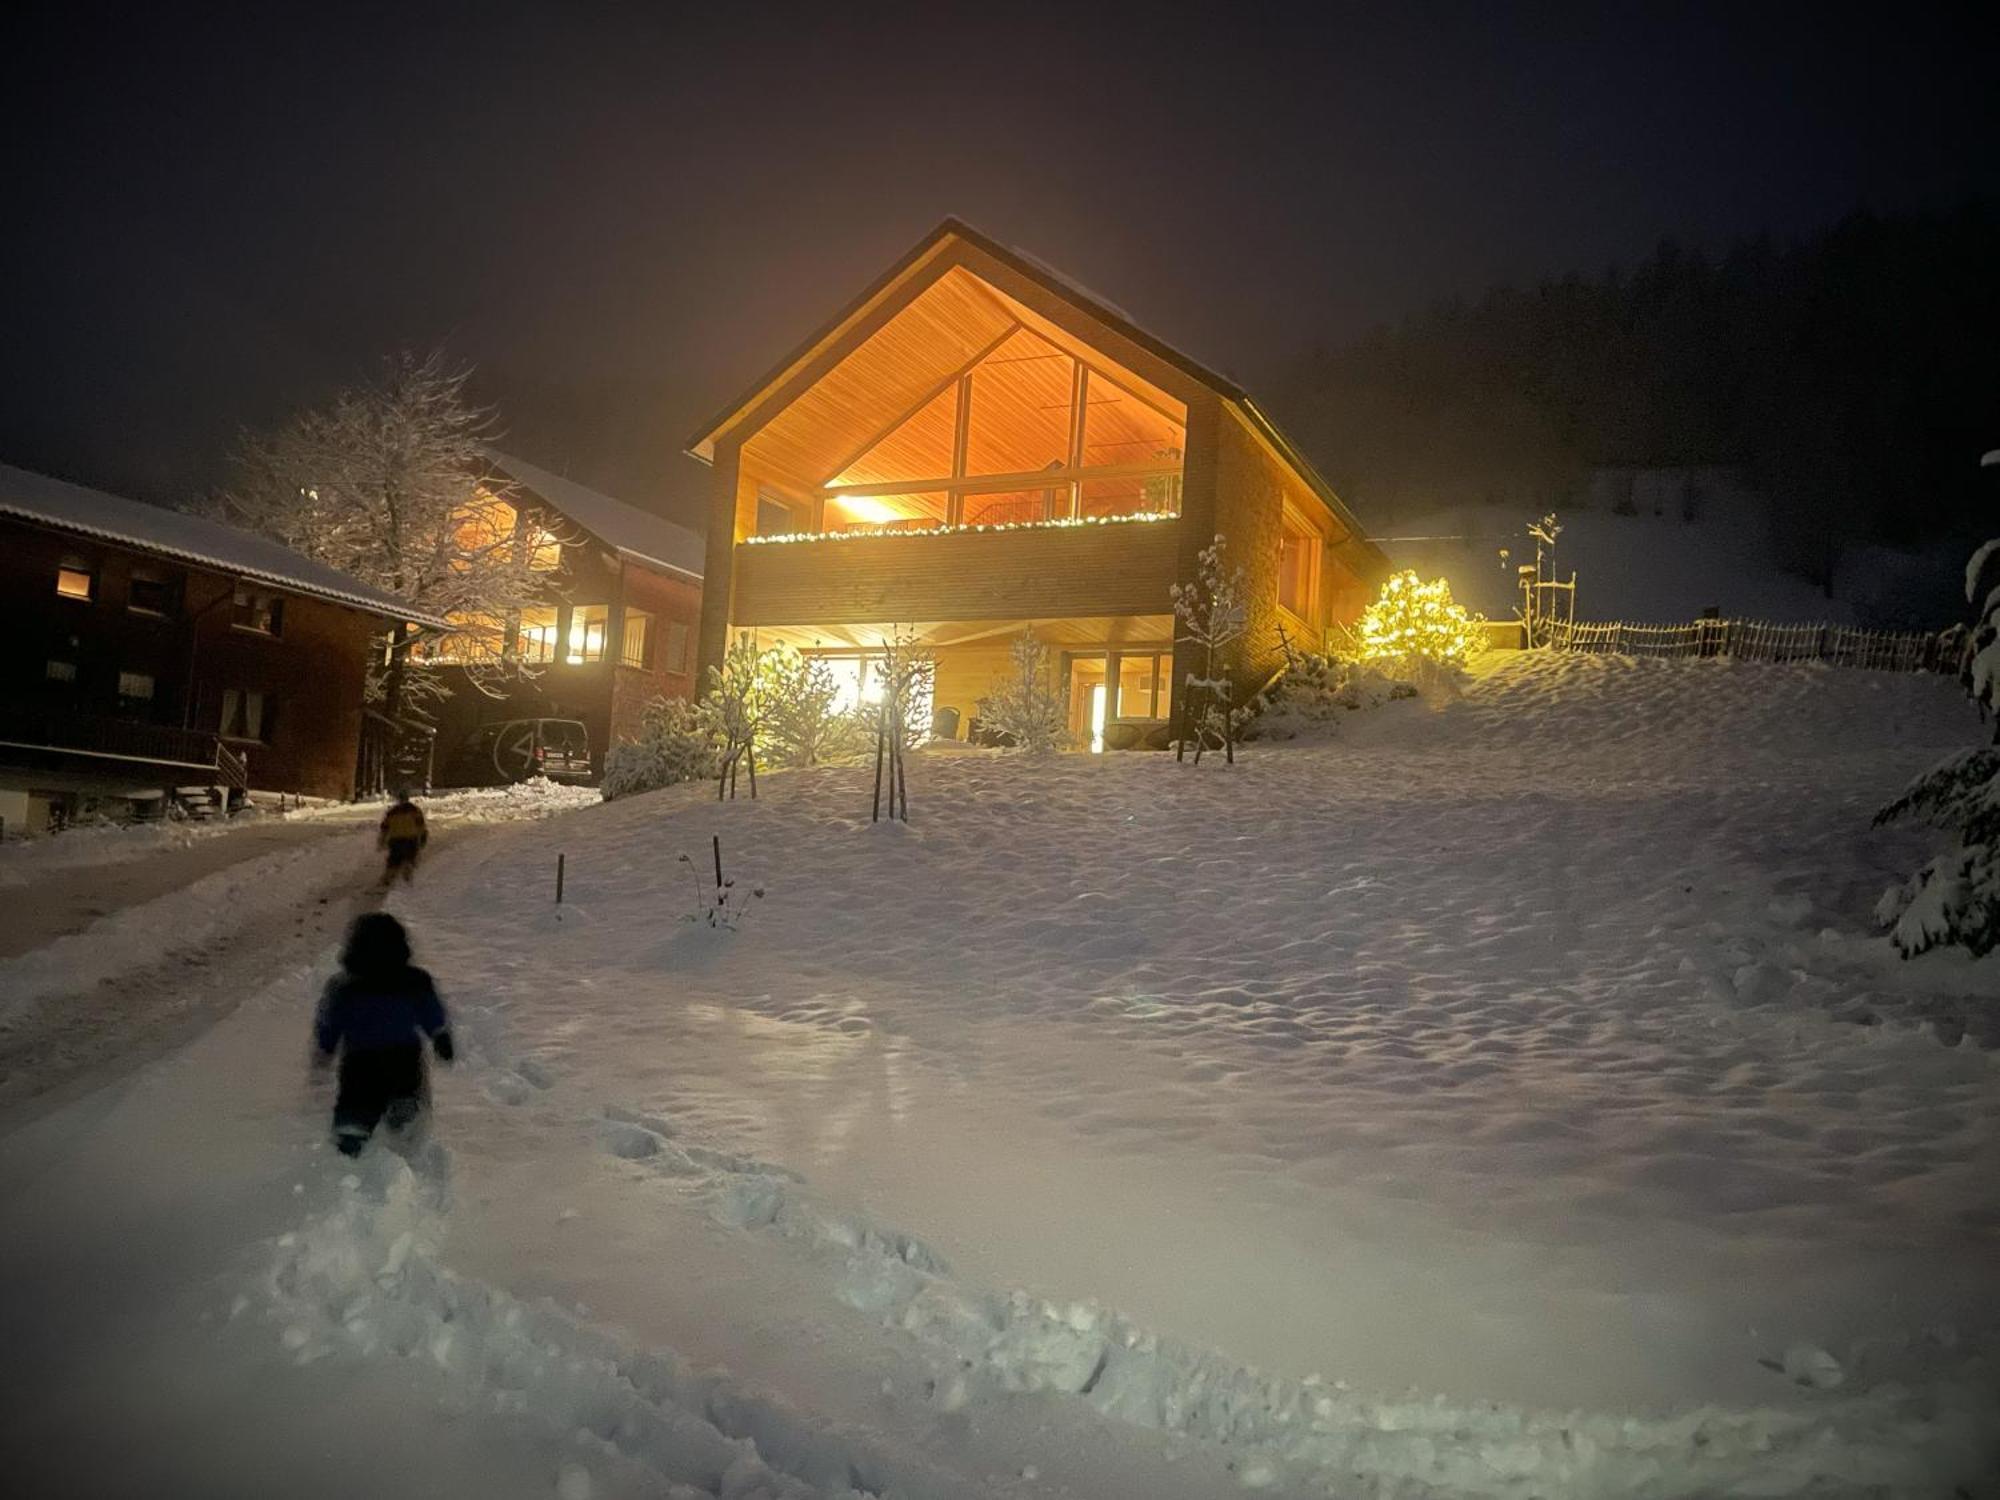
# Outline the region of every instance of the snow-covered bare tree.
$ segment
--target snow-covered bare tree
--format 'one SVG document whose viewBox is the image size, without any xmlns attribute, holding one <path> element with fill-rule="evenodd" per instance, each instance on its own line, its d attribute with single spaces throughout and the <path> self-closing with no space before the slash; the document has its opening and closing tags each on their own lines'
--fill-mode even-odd
<svg viewBox="0 0 2000 1500">
<path fill-rule="evenodd" d="M 1232 647 L 1247 627 L 1246 578 L 1241 566 L 1226 570 L 1221 560 L 1226 538 L 1218 532 L 1210 545 L 1199 553 L 1196 581 L 1171 586 L 1172 605 L 1179 625 L 1177 639 L 1193 645 L 1202 664 L 1199 673 L 1189 673 L 1181 694 L 1181 725 L 1177 740 L 1177 759 L 1184 758 L 1192 740 L 1196 765 L 1207 742 L 1218 739 L 1231 765 L 1239 725 L 1228 668 Z"/>
<path fill-rule="evenodd" d="M 869 662 L 878 693 L 874 794 L 871 821 L 880 821 L 883 811 L 883 791 L 888 791 L 888 816 L 908 822 L 906 750 L 926 737 L 935 681 L 935 657 L 913 632 L 896 629 L 884 641 L 878 655 Z"/>
<path fill-rule="evenodd" d="M 1046 647 L 1029 626 L 1011 647 L 1012 673 L 978 703 L 981 726 L 1000 732 L 1015 748 L 1030 752 L 1048 752 L 1068 748 L 1073 738 L 1068 728 L 1066 704 L 1055 684 L 1053 667 Z"/>
<path fill-rule="evenodd" d="M 765 679 L 764 742 L 774 763 L 804 767 L 853 758 L 865 749 L 869 726 L 850 708 L 841 707 L 841 685 L 831 666 L 822 658 L 809 656 L 788 647 L 766 651 L 763 668 Z"/>
<path fill-rule="evenodd" d="M 764 665 L 766 653 L 757 646 L 755 639 L 748 631 L 740 633 L 719 667 L 711 667 L 704 702 L 718 737 L 718 800 L 735 797 L 739 771 L 747 769 L 750 798 L 757 798 L 756 753 L 768 704 L 768 681 Z"/>
<path fill-rule="evenodd" d="M 1923 774 L 1875 817 L 1877 825 L 1914 817 L 1956 835 L 1956 847 L 1936 857 L 1908 879 L 1885 892 L 1875 912 L 1905 958 L 1942 945 L 1957 945 L 1979 956 L 2000 946 L 2000 537 L 1979 546 L 1968 562 L 1965 577 L 1966 598 L 1975 609 L 1964 648 L 1961 683 L 1983 715 L 1995 715 L 1994 743 L 1960 753 Z"/>
<path fill-rule="evenodd" d="M 495 433 L 495 414 L 468 401 L 465 390 L 471 371 L 436 352 L 392 355 L 374 380 L 340 390 L 324 405 L 300 412 L 273 432 L 244 434 L 232 455 L 232 477 L 211 508 L 219 518 L 262 534 L 461 625 L 445 651 L 421 652 L 422 633 L 407 625 L 396 627 L 371 665 L 370 696 L 391 719 L 424 719 L 429 705 L 448 692 L 433 657 L 450 657 L 480 684 L 519 671 L 509 633 L 522 608 L 540 601 L 541 584 L 532 566 L 535 547 L 548 541 L 525 526 L 510 483 L 493 473 L 483 446 Z"/>
</svg>

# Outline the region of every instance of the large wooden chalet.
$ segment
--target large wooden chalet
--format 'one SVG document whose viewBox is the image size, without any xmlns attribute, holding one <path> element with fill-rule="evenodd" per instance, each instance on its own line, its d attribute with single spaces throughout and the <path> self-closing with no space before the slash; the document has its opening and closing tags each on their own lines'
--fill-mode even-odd
<svg viewBox="0 0 2000 1500">
<path fill-rule="evenodd" d="M 1176 646 L 1170 588 L 1194 577 L 1199 552 L 1223 533 L 1226 565 L 1242 565 L 1249 581 L 1248 626 L 1234 669 L 1250 679 L 1278 661 L 1282 631 L 1310 646 L 1361 610 L 1388 565 L 1342 502 L 1240 387 L 1137 327 L 1126 315 L 1029 257 L 949 219 L 690 440 L 689 453 L 712 466 L 700 660 L 715 664 L 739 629 L 831 658 L 863 688 L 869 653 L 891 630 L 913 630 L 935 650 L 940 730 L 965 734 L 1021 631 L 1030 626 L 1059 656 L 1074 731 L 1094 747 L 1163 742 L 1177 684 L 1199 667 L 1188 645 Z"/>
</svg>

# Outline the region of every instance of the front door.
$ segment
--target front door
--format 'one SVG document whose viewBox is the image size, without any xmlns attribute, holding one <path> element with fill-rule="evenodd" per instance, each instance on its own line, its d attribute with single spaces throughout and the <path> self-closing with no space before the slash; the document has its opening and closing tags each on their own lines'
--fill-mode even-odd
<svg viewBox="0 0 2000 1500">
<path fill-rule="evenodd" d="M 1067 665 L 1069 712 L 1068 726 L 1077 746 L 1100 754 L 1104 748 L 1104 728 L 1111 715 L 1109 661 L 1107 653 L 1073 653 L 1066 656 Z"/>
</svg>

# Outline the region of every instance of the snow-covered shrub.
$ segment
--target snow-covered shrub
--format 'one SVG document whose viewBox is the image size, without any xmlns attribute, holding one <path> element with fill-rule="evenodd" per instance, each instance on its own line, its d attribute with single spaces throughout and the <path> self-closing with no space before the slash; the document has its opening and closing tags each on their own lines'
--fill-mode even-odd
<svg viewBox="0 0 2000 1500">
<path fill-rule="evenodd" d="M 719 738 L 712 714 L 703 706 L 684 699 L 656 699 L 644 709 L 639 737 L 610 747 L 600 788 L 605 801 L 714 775 L 719 757 Z"/>
<path fill-rule="evenodd" d="M 1353 656 L 1424 686 L 1451 680 L 1485 644 L 1482 616 L 1471 614 L 1452 600 L 1448 582 L 1441 578 L 1426 581 L 1407 569 L 1388 577 L 1377 600 L 1366 610 L 1352 631 Z"/>
<path fill-rule="evenodd" d="M 981 725 L 1002 735 L 1011 747 L 1028 752 L 1048 752 L 1068 748 L 1074 740 L 1067 724 L 1067 705 L 1055 682 L 1048 650 L 1029 627 L 1011 647 L 1013 673 L 978 703 Z"/>
<path fill-rule="evenodd" d="M 1957 834 L 1957 847 L 1935 858 L 1904 882 L 1885 891 L 1875 910 L 1879 922 L 1891 928 L 1892 941 L 1905 958 L 1941 945 L 1958 945 L 1980 956 L 2000 945 L 2000 723 L 1996 723 L 1996 745 L 1966 751 L 1927 771 L 1875 817 L 1877 825 L 1912 817 Z M 2000 707 L 2000 537 L 1984 543 L 1967 563 L 1965 593 L 1977 609 L 1966 644 L 1961 682 L 1984 716 Z"/>
<path fill-rule="evenodd" d="M 792 766 L 809 766 L 855 759 L 866 749 L 872 734 L 872 724 L 852 710 L 840 707 L 841 685 L 831 666 L 823 658 L 809 657 L 787 647 L 765 652 L 762 669 L 764 675 L 761 747 L 771 763 Z"/>
<path fill-rule="evenodd" d="M 1255 701 L 1256 716 L 1245 732 L 1245 738 L 1284 740 L 1328 732 L 1350 713 L 1418 696 L 1416 685 L 1395 679 L 1371 663 L 1301 651 L 1287 645 L 1285 672 Z"/>
</svg>

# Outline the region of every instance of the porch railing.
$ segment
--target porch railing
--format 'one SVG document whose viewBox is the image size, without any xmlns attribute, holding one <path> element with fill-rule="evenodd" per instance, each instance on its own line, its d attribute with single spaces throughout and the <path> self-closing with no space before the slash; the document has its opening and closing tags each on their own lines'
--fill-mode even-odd
<svg viewBox="0 0 2000 1500">
<path fill-rule="evenodd" d="M 0 746 L 208 773 L 213 783 L 241 789 L 248 783 L 246 758 L 231 750 L 214 735 L 182 727 L 96 715 L 9 705 L 0 707 Z"/>
</svg>

